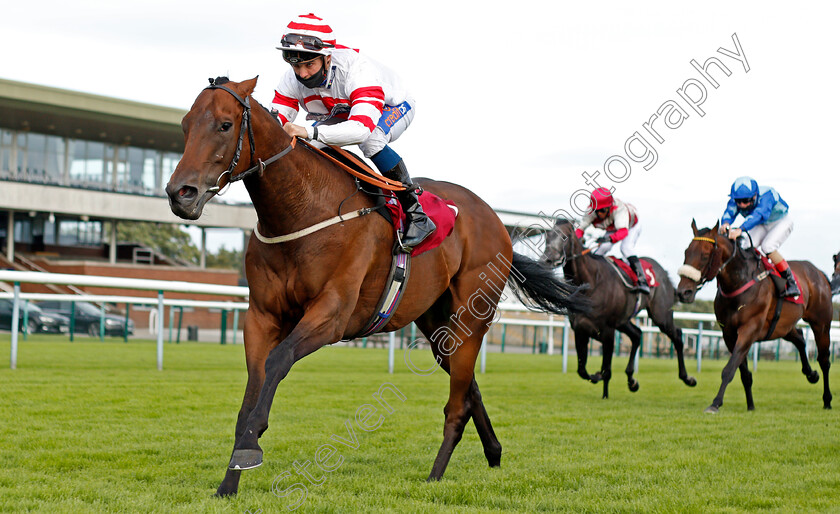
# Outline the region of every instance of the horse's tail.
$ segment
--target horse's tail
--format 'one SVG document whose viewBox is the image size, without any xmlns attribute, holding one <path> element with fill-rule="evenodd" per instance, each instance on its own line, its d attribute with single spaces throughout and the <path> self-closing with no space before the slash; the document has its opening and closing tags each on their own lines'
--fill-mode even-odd
<svg viewBox="0 0 840 514">
<path fill-rule="evenodd" d="M 536 310 L 558 314 L 587 312 L 590 307 L 590 301 L 582 292 L 584 287 L 574 285 L 564 280 L 559 279 L 551 268 L 535 260 L 514 252 L 512 266 L 508 282 L 514 294 L 526 307 Z"/>
</svg>

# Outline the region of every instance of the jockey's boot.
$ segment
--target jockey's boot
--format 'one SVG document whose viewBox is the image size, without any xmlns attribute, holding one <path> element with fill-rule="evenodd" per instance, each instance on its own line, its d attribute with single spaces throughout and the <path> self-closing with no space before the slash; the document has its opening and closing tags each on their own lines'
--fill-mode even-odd
<svg viewBox="0 0 840 514">
<path fill-rule="evenodd" d="M 640 292 L 649 295 L 650 291 L 645 272 L 639 259 L 637 256 L 629 256 L 627 259 L 637 276 L 637 285 L 630 291 L 635 292 Z"/>
<path fill-rule="evenodd" d="M 786 280 L 785 289 L 780 294 L 780 296 L 785 297 L 795 297 L 800 295 L 801 293 L 797 285 L 792 272 L 787 265 L 784 270 L 779 270 L 782 277 Z"/>
<path fill-rule="evenodd" d="M 419 244 L 426 238 L 433 233 L 436 228 L 434 223 L 423 210 L 418 198 L 419 187 L 413 184 L 402 159 L 401 158 L 393 168 L 382 173 L 388 178 L 402 182 L 406 187 L 406 191 L 396 191 L 395 193 L 406 215 L 408 225 L 404 236 L 401 241 L 403 248 L 409 250 Z"/>
</svg>

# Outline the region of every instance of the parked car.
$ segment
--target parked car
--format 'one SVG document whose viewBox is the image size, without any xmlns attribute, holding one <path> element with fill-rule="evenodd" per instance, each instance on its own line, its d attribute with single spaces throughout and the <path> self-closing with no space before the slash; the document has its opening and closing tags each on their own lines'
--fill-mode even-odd
<svg viewBox="0 0 840 514">
<path fill-rule="evenodd" d="M 72 314 L 74 321 L 74 332 L 82 332 L 98 338 L 100 333 L 101 312 L 99 307 L 91 303 L 83 301 L 72 302 L 47 300 L 38 302 L 38 306 L 46 313 L 57 313 L 70 319 Z M 105 335 L 122 337 L 125 335 L 126 323 L 125 317 L 113 314 L 104 313 Z M 134 321 L 128 319 L 128 335 L 132 335 L 134 331 Z M 75 308 L 71 308 L 71 303 L 75 303 Z"/>
<path fill-rule="evenodd" d="M 69 330 L 69 318 L 57 313 L 51 313 L 43 312 L 39 306 L 30 302 L 21 301 L 19 315 L 19 330 L 23 331 L 23 324 L 26 313 L 28 333 L 67 333 Z M 0 329 L 11 330 L 13 309 L 13 301 L 8 299 L 0 299 Z"/>
</svg>

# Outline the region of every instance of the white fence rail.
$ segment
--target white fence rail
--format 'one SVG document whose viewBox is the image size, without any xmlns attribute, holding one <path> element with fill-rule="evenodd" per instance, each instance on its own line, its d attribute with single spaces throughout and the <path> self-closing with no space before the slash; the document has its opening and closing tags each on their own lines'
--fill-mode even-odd
<svg viewBox="0 0 840 514">
<path fill-rule="evenodd" d="M 152 303 L 157 305 L 157 317 L 160 326 L 164 318 L 165 292 L 172 292 L 247 297 L 249 292 L 247 287 L 217 285 L 177 281 L 168 281 L 96 276 L 0 270 L 0 281 L 14 283 L 11 333 L 10 368 L 17 369 L 18 331 L 20 320 L 20 308 L 21 298 L 20 283 L 28 283 L 83 286 L 158 291 L 157 300 Z M 164 330 L 160 329 L 157 333 L 157 370 L 163 370 L 163 336 Z M 149 298 L 134 298 L 135 302 L 149 303 Z M 100 299 L 96 301 L 108 301 Z"/>
<path fill-rule="evenodd" d="M 157 306 L 157 368 L 163 370 L 163 331 L 164 307 L 196 307 L 216 309 L 238 313 L 247 309 L 248 302 L 186 300 L 165 299 L 165 293 L 170 292 L 247 297 L 250 291 L 247 287 L 218 285 L 188 282 L 153 280 L 111 277 L 0 270 L 0 282 L 14 282 L 14 293 L 0 293 L 0 298 L 9 298 L 13 300 L 10 367 L 15 370 L 17 361 L 18 331 L 20 324 L 20 301 L 39 300 L 85 301 Z M 529 319 L 506 317 L 504 313 L 531 312 L 521 304 L 499 304 L 500 315 L 496 323 L 505 326 L 520 326 L 546 329 L 547 355 L 555 354 L 554 328 L 562 328 L 562 371 L 567 372 L 571 327 L 566 316 L 548 315 L 542 319 Z M 20 292 L 20 283 L 30 283 L 144 290 L 158 291 L 157 298 L 125 296 L 93 295 L 61 295 Z M 674 312 L 675 320 L 687 320 L 699 322 L 696 329 L 683 329 L 683 334 L 694 336 L 697 361 L 697 372 L 701 370 L 702 353 L 704 348 L 709 348 L 713 340 L 719 341 L 722 332 L 705 328 L 716 326 L 715 315 L 708 313 Z M 637 316 L 638 324 L 644 335 L 659 332 L 658 328 L 651 325 L 644 311 Z M 388 340 L 389 352 L 389 371 L 393 372 L 394 353 L 396 342 L 392 332 Z M 810 326 L 800 321 L 799 326 L 805 329 L 806 347 L 810 352 L 811 342 Z M 481 350 L 481 372 L 485 371 L 487 346 L 486 337 Z M 753 368 L 757 365 L 759 345 L 753 345 Z M 832 346 L 838 339 L 836 330 L 832 335 Z M 840 328 L 840 323 L 832 321 L 832 329 Z"/>
</svg>

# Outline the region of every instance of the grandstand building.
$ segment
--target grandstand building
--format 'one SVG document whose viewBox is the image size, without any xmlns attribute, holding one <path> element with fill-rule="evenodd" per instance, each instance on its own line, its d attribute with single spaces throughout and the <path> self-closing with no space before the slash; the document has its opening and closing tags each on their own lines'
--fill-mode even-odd
<svg viewBox="0 0 840 514">
<path fill-rule="evenodd" d="M 180 124 L 184 110 L 0 79 L 0 267 L 19 270 L 187 281 L 231 285 L 240 283 L 240 271 L 205 269 L 206 230 L 214 228 L 236 228 L 243 231 L 243 238 L 248 238 L 257 218 L 250 204 L 225 204 L 214 198 L 214 205 L 199 220 L 188 222 L 171 214 L 163 188 L 183 153 L 184 138 Z M 201 260 L 198 264 L 175 261 L 133 241 L 117 241 L 117 226 L 137 221 L 196 226 L 202 230 Z M 544 226 L 546 221 L 535 215 L 500 211 L 499 215 L 510 230 Z M 184 323 L 218 326 L 218 314 L 198 311 L 188 313 Z M 71 292 L 67 287 L 23 285 L 24 292 Z M 141 292 L 81 288 L 88 294 L 137 295 Z M 147 325 L 148 314 L 134 311 L 132 317 L 139 328 Z M 217 297 L 190 297 L 194 299 L 221 300 Z"/>
</svg>

